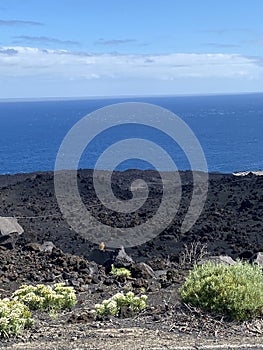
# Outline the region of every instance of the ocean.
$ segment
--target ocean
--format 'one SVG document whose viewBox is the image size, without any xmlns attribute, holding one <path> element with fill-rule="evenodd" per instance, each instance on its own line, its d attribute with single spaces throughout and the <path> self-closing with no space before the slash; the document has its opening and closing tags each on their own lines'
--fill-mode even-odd
<svg viewBox="0 0 263 350">
<path fill-rule="evenodd" d="M 48 101 L 11 101 L 0 102 L 0 138 L 1 142 L 0 155 L 0 174 L 9 174 L 53 170 L 57 153 L 62 140 L 75 123 L 86 115 L 102 107 L 121 102 L 144 102 L 154 104 L 168 109 L 180 117 L 192 130 L 202 146 L 210 172 L 221 172 L 226 173 L 253 170 L 263 170 L 263 93 L 256 94 L 193 96 L 123 98 L 101 98 L 74 100 Z M 112 129 L 102 135 L 89 145 L 80 159 L 79 168 L 94 168 L 96 161 L 102 152 L 110 145 L 120 140 L 137 137 L 150 140 L 166 150 L 171 156 L 179 170 L 187 170 L 191 168 L 186 156 L 177 144 L 162 134 L 148 128 L 137 129 L 128 125 L 118 128 Z M 120 163 L 116 169 L 125 170 L 130 168 L 143 169 L 154 168 L 150 163 L 135 158 Z"/>
</svg>

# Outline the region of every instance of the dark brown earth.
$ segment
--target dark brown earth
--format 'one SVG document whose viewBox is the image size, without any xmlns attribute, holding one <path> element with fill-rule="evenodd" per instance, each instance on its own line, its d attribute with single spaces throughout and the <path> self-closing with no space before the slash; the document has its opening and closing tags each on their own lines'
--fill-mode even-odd
<svg viewBox="0 0 263 350">
<path fill-rule="evenodd" d="M 192 195 L 192 176 L 190 172 L 180 172 L 183 193 L 179 211 L 172 224 L 156 238 L 140 246 L 126 249 L 127 253 L 134 259 L 134 263 L 127 266 L 133 274 L 129 280 L 116 279 L 109 274 L 109 267 L 118 251 L 106 247 L 105 253 L 98 249 L 98 245 L 86 240 L 72 231 L 60 213 L 54 194 L 53 172 L 0 176 L 0 216 L 15 216 L 26 231 L 13 248 L 8 245 L 0 247 L 0 281 L 1 297 L 8 296 L 21 284 L 52 283 L 64 281 L 68 285 L 75 286 L 79 302 L 73 310 L 61 314 L 54 320 L 46 314 L 35 312 L 36 322 L 33 329 L 27 330 L 21 338 L 2 340 L 0 346 L 12 349 L 176 349 L 183 346 L 190 349 L 212 349 L 214 345 L 224 344 L 222 348 L 230 348 L 226 344 L 231 344 L 237 348 L 261 348 L 263 329 L 263 319 L 241 322 L 236 322 L 220 315 L 211 315 L 181 304 L 178 291 L 194 261 L 206 254 L 215 255 L 229 255 L 233 258 L 253 259 L 256 253 L 263 250 L 263 177 L 251 174 L 239 177 L 229 174 L 210 174 L 208 197 L 203 211 L 199 219 L 189 232 L 182 234 L 180 228 Z M 105 223 L 121 227 L 132 226 L 143 221 L 150 215 L 154 215 L 162 194 L 162 187 L 158 173 L 151 171 L 131 171 L 114 174 L 112 186 L 114 194 L 121 198 L 130 198 L 129 185 L 135 178 L 143 178 L 149 183 L 150 198 L 138 212 L 127 216 L 112 212 L 99 205 L 92 185 L 92 171 L 81 170 L 78 179 L 82 199 L 87 206 L 98 204 L 91 209 L 93 214 Z M 119 318 L 95 319 L 91 312 L 95 304 L 119 291 L 132 290 L 136 293 L 141 293 L 142 287 L 149 298 L 147 308 L 141 315 L 131 315 L 127 318 Z M 40 245 L 45 241 L 52 241 L 56 247 L 51 252 L 42 252 Z M 154 274 L 144 266 L 141 261 L 153 268 Z"/>
</svg>

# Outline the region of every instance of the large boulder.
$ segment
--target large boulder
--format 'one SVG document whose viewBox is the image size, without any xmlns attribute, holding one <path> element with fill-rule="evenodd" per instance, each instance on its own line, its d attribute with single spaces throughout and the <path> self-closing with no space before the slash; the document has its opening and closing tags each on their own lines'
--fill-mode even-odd
<svg viewBox="0 0 263 350">
<path fill-rule="evenodd" d="M 24 232 L 23 228 L 19 225 L 16 218 L 12 217 L 0 217 L 0 244 L 11 248 L 14 248 L 16 242 L 20 235 Z"/>
<path fill-rule="evenodd" d="M 225 256 L 222 255 L 218 256 L 210 256 L 199 261 L 198 264 L 199 265 L 201 265 L 205 263 L 210 262 L 217 264 L 224 263 L 222 264 L 231 265 L 235 265 L 236 263 L 237 262 L 230 257 L 231 256 Z"/>
<path fill-rule="evenodd" d="M 255 263 L 259 265 L 263 268 L 263 252 L 258 252 L 256 255 L 254 262 Z"/>
<path fill-rule="evenodd" d="M 107 272 L 111 270 L 111 264 L 113 264 L 114 259 L 116 255 L 116 252 L 112 250 L 113 251 L 106 250 L 102 250 L 95 248 L 90 252 L 90 253 L 88 256 L 88 260 L 91 261 L 95 262 L 96 264 L 104 266 L 106 268 Z"/>
<path fill-rule="evenodd" d="M 114 259 L 113 263 L 115 267 L 129 267 L 132 263 L 133 265 L 134 261 L 126 252 L 124 248 L 125 247 L 121 247 L 116 256 Z"/>
<path fill-rule="evenodd" d="M 133 277 L 138 278 L 150 279 L 154 278 L 155 280 L 156 276 L 155 273 L 151 267 L 147 264 L 142 262 L 140 263 L 133 264 L 132 263 L 131 270 Z"/>
</svg>

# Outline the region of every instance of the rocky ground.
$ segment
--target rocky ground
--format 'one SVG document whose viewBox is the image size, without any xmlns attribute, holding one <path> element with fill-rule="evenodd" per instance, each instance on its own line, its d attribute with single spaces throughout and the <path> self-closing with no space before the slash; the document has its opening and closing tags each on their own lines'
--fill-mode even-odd
<svg viewBox="0 0 263 350">
<path fill-rule="evenodd" d="M 261 348 L 263 329 L 263 320 L 259 319 L 239 323 L 221 316 L 208 314 L 180 303 L 178 289 L 182 284 L 193 261 L 205 255 L 228 255 L 235 258 L 253 259 L 256 253 L 263 250 L 262 222 L 263 206 L 263 177 L 251 174 L 237 177 L 233 175 L 210 174 L 208 197 L 202 214 L 191 230 L 185 234 L 181 233 L 180 226 L 190 201 L 192 190 L 192 177 L 190 172 L 181 172 L 183 193 L 179 211 L 172 224 L 157 237 L 141 246 L 125 249 L 134 262 L 125 263 L 132 273 L 131 278 L 124 280 L 109 275 L 109 266 L 113 263 L 120 266 L 124 263 L 117 255 L 119 251 L 106 247 L 105 251 L 100 250 L 97 245 L 74 233 L 63 218 L 59 210 L 54 194 L 53 173 L 42 173 L 0 176 L 0 217 L 16 216 L 25 231 L 14 247 L 3 242 L 0 248 L 0 287 L 1 297 L 8 296 L 21 284 L 52 283 L 64 281 L 68 285 L 75 286 L 79 303 L 70 311 L 64 312 L 55 319 L 44 313 L 35 312 L 35 326 L 18 339 L 1 340 L 0 346 L 12 349 L 142 349 L 213 348 L 216 344 L 222 348 L 236 348 Z M 143 177 L 150 185 L 150 198 L 136 215 L 126 217 L 107 211 L 100 205 L 92 208 L 93 215 L 113 225 L 134 225 L 135 219 L 142 222 L 147 215 L 153 215 L 160 200 L 162 191 L 158 174 L 151 171 L 130 171 L 123 173 L 115 173 L 113 181 L 113 192 L 121 198 L 130 198 L 129 185 L 135 177 Z M 127 318 L 119 318 L 95 319 L 91 311 L 95 304 L 119 291 L 131 290 L 139 294 L 143 289 L 148 296 L 148 307 L 139 315 L 131 315 Z M 79 172 L 79 187 L 83 201 L 88 205 L 98 203 L 92 185 L 92 171 L 84 170 Z M 55 247 L 41 244 L 45 241 L 52 241 Z"/>
</svg>

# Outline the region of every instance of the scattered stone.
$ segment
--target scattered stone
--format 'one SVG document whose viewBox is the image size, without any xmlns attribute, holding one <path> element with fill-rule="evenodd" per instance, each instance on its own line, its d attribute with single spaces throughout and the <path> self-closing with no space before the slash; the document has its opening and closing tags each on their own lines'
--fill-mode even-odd
<svg viewBox="0 0 263 350">
<path fill-rule="evenodd" d="M 24 230 L 18 223 L 16 218 L 10 217 L 0 217 L 0 234 L 1 232 L 0 239 L 0 244 L 12 249 L 14 248 L 15 244 L 19 237 L 24 231 Z"/>
<path fill-rule="evenodd" d="M 262 267 L 263 269 L 263 252 L 258 252 L 256 255 L 256 257 L 254 261 L 254 263 L 256 263 Z"/>
<path fill-rule="evenodd" d="M 212 262 L 216 264 L 225 263 L 223 264 L 231 265 L 235 265 L 236 263 L 237 262 L 230 257 L 228 256 L 219 255 L 221 256 L 212 256 L 205 258 L 201 260 L 196 264 L 201 265 L 208 262 Z"/>
<path fill-rule="evenodd" d="M 148 264 L 144 263 L 139 263 L 137 264 L 133 264 L 131 268 L 131 272 L 133 277 L 136 278 L 140 278 L 149 279 L 156 278 L 155 272 L 153 270 Z"/>
<path fill-rule="evenodd" d="M 47 252 L 51 253 L 56 246 L 54 245 L 52 241 L 46 241 L 41 245 L 40 246 L 40 251 L 45 252 Z"/>
<path fill-rule="evenodd" d="M 167 272 L 167 270 L 158 270 L 154 271 L 154 273 L 157 279 L 158 278 L 162 276 L 166 276 Z"/>
<path fill-rule="evenodd" d="M 82 312 L 76 313 L 74 313 L 68 318 L 67 323 L 73 324 L 76 323 L 83 323 L 92 322 L 94 321 L 96 317 L 96 313 L 95 310 L 87 310 Z"/>
<path fill-rule="evenodd" d="M 0 229 L 2 236 L 8 235 L 16 233 L 19 235 L 20 235 L 24 232 L 23 228 L 19 225 L 16 218 L 10 217 L 0 217 Z"/>
<path fill-rule="evenodd" d="M 129 267 L 132 263 L 133 265 L 134 261 L 126 252 L 124 248 L 125 247 L 121 247 L 121 248 L 118 253 L 113 262 L 114 266 L 117 267 Z"/>
<path fill-rule="evenodd" d="M 31 251 L 36 252 L 40 252 L 40 244 L 33 242 L 31 242 L 25 245 L 25 249 Z"/>
</svg>

